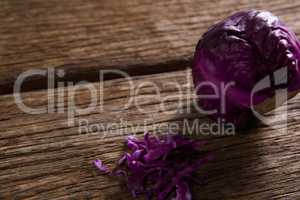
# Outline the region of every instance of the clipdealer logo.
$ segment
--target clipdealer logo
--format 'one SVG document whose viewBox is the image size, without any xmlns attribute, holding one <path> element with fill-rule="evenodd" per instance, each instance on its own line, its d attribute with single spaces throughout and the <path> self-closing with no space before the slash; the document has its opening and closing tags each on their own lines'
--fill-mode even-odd
<svg viewBox="0 0 300 200">
<path fill-rule="evenodd" d="M 17 78 L 14 87 L 14 92 L 15 102 L 19 109 L 28 114 L 65 113 L 67 116 L 67 123 L 69 127 L 85 124 L 87 132 L 91 132 L 92 129 L 87 126 L 97 127 L 97 125 L 91 124 L 87 119 L 80 117 L 95 113 L 107 113 L 113 111 L 124 111 L 133 108 L 143 114 L 149 114 L 149 110 L 144 107 L 140 100 L 143 100 L 142 91 L 145 88 L 152 88 L 151 98 L 155 99 L 158 102 L 155 111 L 162 113 L 175 114 L 191 114 L 194 108 L 199 114 L 208 115 L 218 112 L 218 110 L 204 110 L 198 104 L 198 99 L 219 99 L 221 112 L 226 114 L 226 94 L 229 88 L 234 86 L 235 82 L 221 83 L 222 87 L 218 87 L 210 82 L 204 82 L 197 86 L 197 90 L 203 87 L 211 87 L 214 91 L 216 95 L 195 95 L 193 89 L 193 84 L 191 80 L 191 73 L 187 71 L 185 77 L 188 83 L 184 84 L 177 80 L 169 81 L 161 81 L 160 85 L 153 81 L 145 80 L 136 81 L 128 74 L 120 70 L 99 70 L 99 83 L 93 83 L 86 81 L 72 82 L 58 81 L 58 79 L 64 78 L 65 74 L 64 70 L 57 70 L 53 68 L 41 70 L 30 70 L 23 73 Z M 35 76 L 44 76 L 47 80 L 48 84 L 47 97 L 47 105 L 39 107 L 32 107 L 23 102 L 21 90 L 23 83 L 28 79 Z M 288 73 L 286 68 L 282 68 L 271 75 L 264 78 L 256 84 L 251 92 L 251 109 L 254 115 L 264 124 L 271 126 L 274 121 L 257 110 L 254 100 L 256 94 L 268 88 L 287 84 L 287 75 Z M 105 94 L 104 79 L 107 74 L 113 74 L 123 78 L 128 86 L 126 90 L 128 92 L 126 102 L 115 107 L 105 106 Z M 194 132 L 195 127 L 202 130 L 204 128 L 217 135 L 218 131 L 220 135 L 232 135 L 236 132 L 234 125 L 230 123 L 226 123 L 226 127 L 232 132 L 223 133 L 229 130 L 224 128 L 225 121 L 217 120 L 216 124 L 203 124 L 196 118 L 193 122 L 184 120 L 183 124 L 188 125 L 184 128 L 190 132 Z M 275 91 L 274 102 L 275 107 L 278 107 L 287 100 L 288 94 L 287 89 L 283 87 Z M 79 106 L 76 99 L 76 95 L 84 90 L 89 102 Z M 276 117 L 280 116 L 283 121 L 287 122 L 287 110 L 281 110 Z M 167 87 L 174 88 L 174 93 L 167 95 L 162 91 Z M 168 109 L 168 101 L 176 99 L 175 108 Z M 110 126 L 108 125 L 99 124 L 96 132 Z M 141 130 L 146 127 L 144 122 L 139 125 Z M 176 131 L 182 131 L 183 127 L 177 126 Z M 118 128 L 122 124 L 118 124 L 113 126 Z M 81 126 L 79 132 L 84 129 Z M 222 127 L 218 129 L 210 127 Z M 123 118 L 121 121 L 126 122 Z M 175 127 L 174 123 L 171 127 Z"/>
</svg>

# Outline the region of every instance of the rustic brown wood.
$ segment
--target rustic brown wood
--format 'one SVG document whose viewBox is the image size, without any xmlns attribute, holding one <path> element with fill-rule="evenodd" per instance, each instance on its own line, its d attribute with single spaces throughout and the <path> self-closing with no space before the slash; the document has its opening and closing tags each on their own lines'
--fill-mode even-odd
<svg viewBox="0 0 300 200">
<path fill-rule="evenodd" d="M 291 0 L 246 0 L 242 1 L 230 0 L 213 1 L 207 0 L 169 0 L 163 1 L 159 0 L 133 1 L 111 0 L 55 0 L 51 1 L 29 0 L 25 1 L 11 0 L 1 0 L 0 5 L 0 93 L 7 93 L 12 91 L 13 84 L 19 74 L 30 69 L 45 69 L 49 67 L 59 69 L 64 69 L 67 73 L 64 79 L 69 80 L 91 80 L 96 81 L 98 77 L 97 70 L 110 68 L 121 69 L 132 74 L 145 74 L 182 69 L 188 66 L 192 56 L 194 48 L 201 35 L 209 26 L 236 11 L 255 8 L 269 10 L 280 16 L 298 35 L 300 31 L 299 1 Z M 46 88 L 45 77 L 37 77 L 28 80 L 24 88 L 28 90 L 31 89 Z"/>
<path fill-rule="evenodd" d="M 195 95 L 187 95 L 193 90 L 189 70 L 156 75 L 136 76 L 133 81 L 136 87 L 146 81 L 158 85 L 161 92 L 161 97 L 170 97 L 166 104 L 168 112 L 162 110 L 160 106 L 162 98 L 158 98 L 153 87 L 146 85 L 138 93 L 130 94 L 128 81 L 121 79 L 117 79 L 104 82 L 104 111 L 99 111 L 99 104 L 93 109 L 92 113 L 75 115 L 75 126 L 68 126 L 67 113 L 40 114 L 36 115 L 24 113 L 16 106 L 12 95 L 0 95 L 0 199 L 26 199 L 30 200 L 51 199 L 131 199 L 130 195 L 121 183 L 109 177 L 101 175 L 90 163 L 95 159 L 101 159 L 106 163 L 113 164 L 120 156 L 124 149 L 123 140 L 129 132 L 141 134 L 145 128 L 149 131 L 154 130 L 160 125 L 179 124 L 182 129 L 185 118 L 191 122 L 196 119 L 200 119 L 203 123 L 207 121 L 192 108 L 190 113 L 186 108 L 192 103 Z M 192 189 L 196 199 L 300 199 L 300 143 L 299 108 L 300 96 L 298 95 L 287 104 L 289 110 L 288 131 L 284 132 L 283 122 L 278 114 L 272 126 L 261 126 L 235 136 L 216 136 L 198 135 L 199 138 L 205 138 L 208 142 L 206 149 L 214 154 L 215 159 L 198 173 L 208 175 L 208 184 L 201 186 L 196 186 Z M 38 107 L 47 105 L 47 90 L 23 93 L 23 101 L 29 106 Z M 79 134 L 78 123 L 79 119 L 88 119 L 90 124 L 101 124 L 110 125 L 117 123 L 111 130 L 102 130 L 92 133 Z M 83 88 L 76 91 L 76 104 L 85 107 L 90 103 L 89 92 Z M 169 82 L 178 83 L 184 88 L 183 96 L 189 98 L 182 104 L 178 103 L 178 90 Z M 121 110 L 130 97 L 137 100 L 137 105 L 142 107 L 145 112 L 140 112 L 136 106 L 132 105 L 125 110 Z M 74 88 L 70 87 L 54 91 L 56 97 L 66 93 L 66 89 Z M 100 93 L 101 85 L 94 83 L 98 93 Z M 127 125 L 119 124 L 121 118 L 127 121 Z M 137 129 L 133 131 L 126 129 L 131 125 Z M 61 103 L 68 101 L 66 95 Z"/>
</svg>

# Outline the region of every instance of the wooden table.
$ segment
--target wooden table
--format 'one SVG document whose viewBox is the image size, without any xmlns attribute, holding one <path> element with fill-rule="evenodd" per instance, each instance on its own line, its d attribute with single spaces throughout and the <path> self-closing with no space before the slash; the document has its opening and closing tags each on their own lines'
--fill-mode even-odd
<svg viewBox="0 0 300 200">
<path fill-rule="evenodd" d="M 119 158 L 124 148 L 123 141 L 127 134 L 142 134 L 145 130 L 150 131 L 175 123 L 182 127 L 186 121 L 191 122 L 196 119 L 206 121 L 205 117 L 200 115 L 191 108 L 190 112 L 186 109 L 195 98 L 189 68 L 195 45 L 203 33 L 209 26 L 236 11 L 253 8 L 270 10 L 283 19 L 299 36 L 300 32 L 300 2 L 295 0 L 276 0 L 272 1 L 248 0 L 237 1 L 233 0 L 208 1 L 204 0 L 147 0 L 141 1 L 101 0 L 29 0 L 25 1 L 11 0 L 1 0 L 0 5 L 0 94 L 0 199 L 56 199 L 131 199 L 130 195 L 118 181 L 102 175 L 90 163 L 97 158 L 112 164 Z M 300 129 L 299 125 L 300 99 L 299 94 L 287 104 L 289 110 L 287 132 L 279 113 L 271 126 L 259 126 L 248 131 L 234 136 L 204 136 L 208 142 L 207 149 L 214 153 L 216 159 L 200 172 L 208 175 L 208 185 L 193 187 L 194 199 L 300 199 Z M 12 93 L 15 81 L 24 71 L 48 68 L 65 71 L 65 75 L 56 80 L 65 84 L 57 89 L 47 89 L 47 76 L 38 76 L 26 79 L 21 95 L 23 102 L 28 106 L 35 108 L 50 108 L 49 112 L 44 112 L 39 114 L 25 113 L 15 102 L 15 97 Z M 67 81 L 77 84 L 81 80 L 89 81 L 100 100 L 88 113 L 76 113 L 72 119 L 66 109 L 67 98 L 74 96 L 74 101 L 78 107 L 87 107 L 90 103 L 91 95 L 85 87 L 67 86 Z M 145 82 L 158 84 L 161 97 L 157 98 L 155 89 L 149 85 L 144 85 L 137 93 L 130 93 L 130 85 L 127 79 L 115 74 L 106 77 L 105 81 L 99 82 L 99 70 L 118 69 L 132 75 L 132 84 L 136 86 Z M 182 104 L 178 103 L 178 90 L 168 82 L 180 83 L 186 101 Z M 161 98 L 172 96 L 165 103 L 167 112 L 161 109 Z M 91 129 L 89 133 L 80 124 L 87 119 Z M 55 104 L 53 110 L 46 105 L 53 99 Z M 136 103 L 124 108 L 130 99 L 134 99 Z"/>
</svg>

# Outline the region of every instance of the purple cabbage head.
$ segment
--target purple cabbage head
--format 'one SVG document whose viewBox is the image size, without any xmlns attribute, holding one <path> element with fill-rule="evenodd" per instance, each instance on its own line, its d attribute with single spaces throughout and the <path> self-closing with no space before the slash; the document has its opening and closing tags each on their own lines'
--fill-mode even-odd
<svg viewBox="0 0 300 200">
<path fill-rule="evenodd" d="M 201 148 L 204 144 L 204 142 L 185 138 L 180 135 L 167 135 L 160 137 L 151 137 L 148 133 L 141 139 L 131 136 L 127 140 L 127 145 L 130 151 L 124 154 L 118 163 L 114 170 L 109 170 L 109 168 L 99 160 L 94 161 L 94 165 L 102 172 L 111 176 L 124 178 L 127 183 L 128 188 L 134 197 L 138 197 L 139 195 L 143 195 L 150 199 L 154 198 L 160 200 L 170 199 L 170 197 L 175 197 L 176 200 L 191 200 L 192 198 L 189 187 L 192 182 L 200 182 L 195 177 L 195 172 L 207 162 L 212 159 L 211 155 L 202 155 L 205 153 L 200 151 Z"/>
<path fill-rule="evenodd" d="M 266 100 L 273 98 L 276 90 L 281 87 L 287 88 L 289 92 L 294 92 L 299 90 L 300 86 L 300 75 L 299 71 L 300 47 L 299 42 L 294 33 L 277 17 L 267 11 L 262 11 L 253 10 L 239 12 L 229 17 L 223 21 L 211 27 L 203 36 L 196 48 L 192 70 L 194 83 L 198 97 L 198 104 L 203 111 L 213 111 L 209 115 L 214 119 L 221 119 L 227 122 L 231 122 L 238 127 L 244 126 L 253 115 L 251 110 L 251 106 L 263 105 Z M 262 90 L 255 92 L 262 84 Z M 283 84 L 284 77 L 286 80 Z M 277 76 L 273 75 L 277 72 Z M 260 83 L 259 87 L 256 86 Z"/>
</svg>

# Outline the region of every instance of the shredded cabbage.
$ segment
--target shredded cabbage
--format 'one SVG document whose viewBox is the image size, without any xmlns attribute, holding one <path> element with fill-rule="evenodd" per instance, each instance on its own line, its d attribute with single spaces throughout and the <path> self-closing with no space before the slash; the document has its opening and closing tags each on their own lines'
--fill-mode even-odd
<svg viewBox="0 0 300 200">
<path fill-rule="evenodd" d="M 115 169 L 111 170 L 99 160 L 94 161 L 94 165 L 102 172 L 115 177 L 121 177 L 126 180 L 129 189 L 134 197 L 138 197 L 139 195 L 143 195 L 150 199 L 155 198 L 159 200 L 164 200 L 174 196 L 176 200 L 188 200 L 192 199 L 189 187 L 193 179 L 194 173 L 207 162 L 212 159 L 212 155 L 204 155 L 205 153 L 200 151 L 200 149 L 206 142 L 186 138 L 180 135 L 167 135 L 159 137 L 151 136 L 146 133 L 142 140 L 132 136 L 128 137 L 126 142 L 130 152 L 125 153 L 123 157 L 119 160 Z"/>
</svg>

